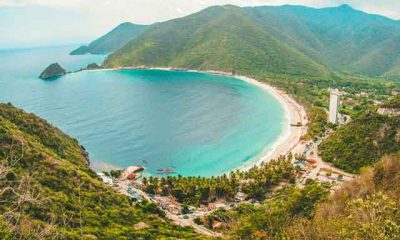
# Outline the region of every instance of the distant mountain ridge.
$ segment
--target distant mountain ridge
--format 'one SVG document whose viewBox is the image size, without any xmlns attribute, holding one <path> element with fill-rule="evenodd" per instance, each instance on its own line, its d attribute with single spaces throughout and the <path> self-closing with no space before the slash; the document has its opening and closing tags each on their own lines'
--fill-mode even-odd
<svg viewBox="0 0 400 240">
<path fill-rule="evenodd" d="M 132 40 L 146 30 L 148 26 L 146 25 L 139 25 L 128 22 L 126 22 L 119 25 L 112 30 L 101 37 L 97 39 L 92 42 L 87 46 L 82 46 L 74 50 L 69 54 L 73 55 L 94 54 L 107 54 L 112 52 L 119 48 L 120 48 L 131 40 Z"/>
<path fill-rule="evenodd" d="M 314 73 L 319 76 L 328 74 L 326 68 L 303 54 L 289 45 L 283 43 L 263 30 L 261 26 L 254 21 L 245 9 L 230 5 L 211 7 L 186 17 L 172 20 L 154 25 L 137 38 L 112 54 L 106 59 L 104 65 L 108 67 L 136 65 L 167 66 L 197 69 L 211 69 L 227 71 L 239 71 L 246 74 L 255 73 L 260 73 L 265 71 L 282 73 L 287 72 L 297 75 L 305 75 L 309 73 Z"/>
<path fill-rule="evenodd" d="M 103 64 L 107 67 L 139 65 L 180 67 L 198 69 L 210 69 L 240 72 L 244 74 L 259 74 L 263 73 L 302 76 L 327 77 L 333 72 L 376 77 L 400 78 L 400 22 L 382 16 L 365 13 L 355 9 L 348 5 L 318 9 L 293 5 L 275 6 L 247 7 L 242 8 L 230 5 L 210 7 L 194 14 L 184 17 L 152 25 L 136 38 L 110 55 Z"/>
<path fill-rule="evenodd" d="M 274 35 L 291 45 L 293 45 L 307 55 L 317 61 L 321 61 L 331 69 L 334 70 L 370 76 L 399 75 L 400 72 L 395 73 L 395 69 L 399 62 L 400 52 L 400 22 L 382 16 L 365 13 L 355 9 L 348 5 L 342 5 L 338 7 L 315 9 L 306 7 L 285 5 L 281 7 L 268 7 L 250 8 L 258 20 L 262 22 L 268 32 L 272 30 L 271 25 L 266 25 L 273 23 Z M 278 29 L 284 30 L 282 31 L 275 31 Z"/>
</svg>

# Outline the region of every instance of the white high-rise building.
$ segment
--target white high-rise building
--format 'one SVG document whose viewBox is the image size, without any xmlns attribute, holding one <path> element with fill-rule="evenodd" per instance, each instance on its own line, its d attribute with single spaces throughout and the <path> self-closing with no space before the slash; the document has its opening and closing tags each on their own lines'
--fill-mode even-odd
<svg viewBox="0 0 400 240">
<path fill-rule="evenodd" d="M 336 90 L 332 90 L 330 94 L 330 99 L 329 116 L 329 122 L 336 124 L 338 121 L 339 100 L 339 96 L 340 96 L 338 91 Z"/>
</svg>

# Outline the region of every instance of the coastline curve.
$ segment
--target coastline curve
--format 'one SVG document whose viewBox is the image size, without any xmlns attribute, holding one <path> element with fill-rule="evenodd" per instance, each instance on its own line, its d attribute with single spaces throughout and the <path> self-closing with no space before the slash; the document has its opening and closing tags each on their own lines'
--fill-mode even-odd
<svg viewBox="0 0 400 240">
<path fill-rule="evenodd" d="M 284 117 L 285 120 L 283 133 L 272 143 L 270 143 L 262 149 L 260 153 L 255 156 L 251 159 L 245 162 L 236 168 L 229 171 L 229 172 L 237 169 L 245 171 L 256 165 L 276 159 L 281 156 L 285 156 L 290 153 L 295 154 L 301 154 L 305 148 L 304 143 L 301 142 L 301 137 L 307 132 L 307 116 L 304 108 L 285 92 L 264 82 L 259 81 L 253 78 L 241 75 L 235 75 L 223 71 L 211 70 L 206 70 L 178 69 L 170 67 L 158 67 L 136 66 L 129 67 L 122 67 L 108 68 L 89 70 L 82 70 L 85 71 L 104 71 L 138 69 L 151 70 L 178 71 L 189 72 L 194 72 L 221 75 L 231 77 L 258 87 L 272 95 L 283 107 L 285 116 Z"/>
</svg>

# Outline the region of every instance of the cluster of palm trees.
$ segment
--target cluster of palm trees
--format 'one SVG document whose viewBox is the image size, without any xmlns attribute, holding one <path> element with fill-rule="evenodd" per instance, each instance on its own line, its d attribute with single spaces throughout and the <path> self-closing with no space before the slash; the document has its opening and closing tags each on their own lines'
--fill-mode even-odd
<svg viewBox="0 0 400 240">
<path fill-rule="evenodd" d="M 221 176 L 207 178 L 205 177 L 183 177 L 179 175 L 177 176 L 169 176 L 161 178 L 151 177 L 148 179 L 144 178 L 142 182 L 144 191 L 151 194 L 157 194 L 165 196 L 174 196 L 178 202 L 195 205 L 208 203 L 214 201 L 219 198 L 223 198 L 228 200 L 233 198 L 238 191 L 238 185 L 235 178 L 230 178 L 225 174 Z"/>
<path fill-rule="evenodd" d="M 255 199 L 260 200 L 264 199 L 267 193 L 274 187 L 283 182 L 294 182 L 296 170 L 289 159 L 281 156 L 278 160 L 273 160 L 267 163 L 263 163 L 258 166 L 255 166 L 247 171 L 241 171 L 237 170 L 220 176 L 204 177 L 194 177 L 170 176 L 159 178 L 155 177 L 143 178 L 142 182 L 143 190 L 150 194 L 155 194 L 165 196 L 173 196 L 178 202 L 192 205 L 207 204 L 215 201 L 219 199 L 224 199 L 231 202 L 239 191 L 245 193 L 249 199 Z"/>
<path fill-rule="evenodd" d="M 241 184 L 241 191 L 247 195 L 251 199 L 264 200 L 268 192 L 273 188 L 281 183 L 295 183 L 296 174 L 298 170 L 293 165 L 290 158 L 281 157 L 277 160 L 273 160 L 268 163 L 261 163 L 260 166 L 256 166 L 243 173 Z"/>
</svg>

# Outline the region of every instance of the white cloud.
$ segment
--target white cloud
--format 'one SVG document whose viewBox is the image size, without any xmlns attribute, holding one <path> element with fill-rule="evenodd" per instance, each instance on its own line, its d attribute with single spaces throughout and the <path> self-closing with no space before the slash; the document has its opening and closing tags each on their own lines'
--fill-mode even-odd
<svg viewBox="0 0 400 240">
<path fill-rule="evenodd" d="M 355 7 L 368 12 L 381 14 L 393 18 L 400 19 L 400 0 L 304 0 L 199 0 L 195 1 L 191 0 L 96 0 L 0 0 L 0 6 L 42 6 L 62 8 L 98 15 L 107 13 L 105 17 L 120 21 L 128 20 L 143 23 L 150 23 L 169 19 L 192 13 L 208 6 L 216 5 L 231 4 L 242 6 L 269 5 L 296 4 L 316 7 L 335 6 L 341 4 L 348 3 Z"/>
</svg>

